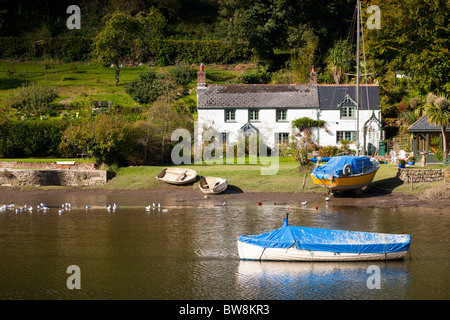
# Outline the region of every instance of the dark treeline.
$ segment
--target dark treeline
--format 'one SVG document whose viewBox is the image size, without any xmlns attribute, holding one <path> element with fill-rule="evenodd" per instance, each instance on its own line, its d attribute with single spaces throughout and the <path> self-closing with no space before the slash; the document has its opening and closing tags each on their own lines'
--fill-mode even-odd
<svg viewBox="0 0 450 320">
<path fill-rule="evenodd" d="M 133 15 L 139 12 L 146 12 L 153 6 L 165 16 L 167 23 L 164 34 L 164 39 L 215 40 L 221 40 L 231 42 L 248 42 L 258 58 L 273 58 L 274 49 L 289 50 L 300 48 L 305 45 L 311 35 L 320 37 L 316 55 L 323 55 L 328 48 L 332 47 L 334 42 L 347 37 L 355 6 L 354 1 L 344 0 L 306 0 L 302 1 L 292 0 L 250 0 L 246 1 L 226 0 L 77 0 L 43 1 L 39 0 L 2 0 L 0 12 L 0 37 L 52 38 L 73 35 L 94 37 L 103 26 L 103 17 L 117 11 L 125 12 Z M 70 5 L 78 5 L 81 10 L 81 30 L 71 30 L 66 27 L 66 22 L 70 14 L 65 12 Z"/>
</svg>

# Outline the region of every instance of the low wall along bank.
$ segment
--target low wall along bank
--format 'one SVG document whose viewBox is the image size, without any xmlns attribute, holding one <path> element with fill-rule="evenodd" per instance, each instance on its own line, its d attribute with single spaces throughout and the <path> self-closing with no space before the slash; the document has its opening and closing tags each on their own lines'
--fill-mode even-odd
<svg viewBox="0 0 450 320">
<path fill-rule="evenodd" d="M 59 169 L 47 170 L 23 169 L 4 169 L 0 171 L 0 186 L 8 186 L 13 187 L 30 186 L 91 186 L 102 185 L 107 182 L 107 170 L 63 170 Z"/>
<path fill-rule="evenodd" d="M 54 162 L 6 162 L 0 162 L 0 186 L 20 187 L 23 186 L 89 186 L 104 185 L 107 181 L 107 170 L 95 170 L 95 164 L 91 163 L 70 161 Z"/>
<path fill-rule="evenodd" d="M 413 183 L 419 183 L 432 182 L 444 180 L 444 169 L 417 169 L 399 168 L 397 173 L 397 177 L 401 180 L 405 182 L 411 182 L 411 178 Z"/>
</svg>

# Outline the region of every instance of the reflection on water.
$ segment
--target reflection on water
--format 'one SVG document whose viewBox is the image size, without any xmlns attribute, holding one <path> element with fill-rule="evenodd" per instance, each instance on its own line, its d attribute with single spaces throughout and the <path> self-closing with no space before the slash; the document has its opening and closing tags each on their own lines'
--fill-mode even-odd
<svg viewBox="0 0 450 320">
<path fill-rule="evenodd" d="M 14 210 L 0 211 L 0 299 L 406 299 L 450 299 L 450 283 L 448 270 L 450 258 L 447 237 L 450 221 L 448 213 L 407 208 L 395 209 L 363 209 L 330 207 L 318 210 L 313 206 L 290 207 L 290 224 L 304 226 L 362 231 L 411 234 L 412 238 L 410 257 L 403 261 L 343 263 L 299 263 L 238 261 L 236 239 L 239 234 L 256 234 L 281 227 L 287 208 L 282 206 L 222 206 L 206 205 L 199 207 L 182 207 L 174 203 L 162 205 L 166 211 L 155 209 L 146 212 L 145 207 L 158 199 L 123 196 L 84 199 L 70 198 L 69 193 L 66 197 L 41 199 L 25 196 L 8 202 L 0 197 L 0 205 L 12 203 L 35 205 L 43 201 L 52 208 L 48 211 L 26 211 L 16 214 Z M 65 284 L 69 274 L 65 271 L 69 265 L 79 265 L 81 272 L 81 290 L 69 290 Z M 367 288 L 368 268 L 371 264 L 379 267 L 381 289 Z M 58 210 L 65 201 L 74 204 L 74 208 L 59 215 Z M 119 209 L 114 212 L 105 210 L 106 204 L 119 203 Z M 85 204 L 90 204 L 92 209 L 84 210 Z"/>
<path fill-rule="evenodd" d="M 242 292 L 247 292 L 263 299 L 405 299 L 410 283 L 410 276 L 406 265 L 402 262 L 361 262 L 319 263 L 307 262 L 303 263 L 283 262 L 273 262 L 241 261 L 239 265 L 239 275 L 238 279 Z M 380 269 L 380 290 L 368 287 L 367 280 L 374 272 L 368 272 L 368 268 L 375 265 Z"/>
</svg>

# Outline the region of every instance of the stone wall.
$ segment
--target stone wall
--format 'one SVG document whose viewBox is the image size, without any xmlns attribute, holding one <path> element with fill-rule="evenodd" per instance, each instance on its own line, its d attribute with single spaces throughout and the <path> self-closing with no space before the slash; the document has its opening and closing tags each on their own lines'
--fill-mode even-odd
<svg viewBox="0 0 450 320">
<path fill-rule="evenodd" d="M 417 183 L 432 182 L 437 181 L 444 180 L 444 169 L 417 169 L 399 168 L 397 174 L 397 178 L 405 182 L 411 182 L 411 178 L 413 183 Z"/>
<path fill-rule="evenodd" d="M 91 186 L 102 185 L 107 182 L 107 170 L 85 170 L 63 169 L 44 170 L 32 169 L 0 169 L 0 186 L 18 187 L 31 185 L 36 186 Z"/>
<path fill-rule="evenodd" d="M 0 169 L 4 168 L 11 169 L 15 168 L 16 169 L 44 169 L 42 170 L 51 169 L 58 169 L 79 170 L 95 170 L 95 163 L 85 162 L 68 161 L 46 162 L 32 162 L 10 161 L 0 161 Z"/>
</svg>

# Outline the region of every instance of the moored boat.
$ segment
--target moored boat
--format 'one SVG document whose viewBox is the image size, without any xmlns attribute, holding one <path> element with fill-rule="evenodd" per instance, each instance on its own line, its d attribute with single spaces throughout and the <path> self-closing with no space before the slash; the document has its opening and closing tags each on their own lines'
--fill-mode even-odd
<svg viewBox="0 0 450 320">
<path fill-rule="evenodd" d="M 165 168 L 155 177 L 159 180 L 170 184 L 181 185 L 196 181 L 197 177 L 197 173 L 195 170 L 191 169 L 171 167 L 169 168 Z"/>
<path fill-rule="evenodd" d="M 380 166 L 379 162 L 375 159 L 370 158 L 366 156 L 337 156 L 331 158 L 327 163 L 322 166 L 315 168 L 311 174 L 311 177 L 314 184 L 327 188 L 332 192 L 338 191 L 355 190 L 361 190 L 372 182 L 375 175 Z"/>
<path fill-rule="evenodd" d="M 281 228 L 258 235 L 242 235 L 238 237 L 238 252 L 240 259 L 245 260 L 295 261 L 362 261 L 403 259 L 406 255 L 411 241 L 410 235 L 404 234 L 390 234 L 324 229 L 294 226 L 289 226 L 287 215 Z"/>
<path fill-rule="evenodd" d="M 199 183 L 199 187 L 202 192 L 206 194 L 218 194 L 226 190 L 228 184 L 226 179 L 218 177 L 205 176 L 200 179 Z"/>
</svg>

